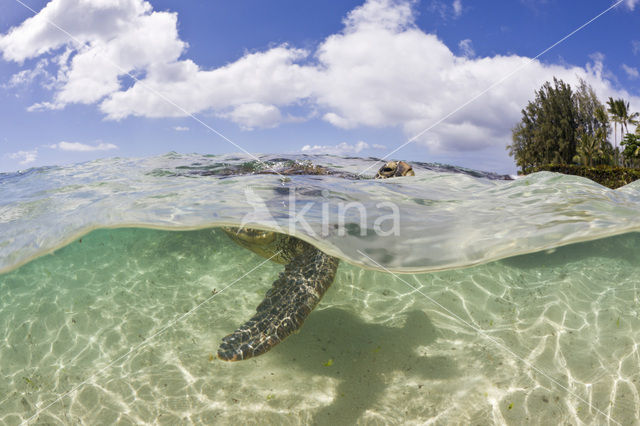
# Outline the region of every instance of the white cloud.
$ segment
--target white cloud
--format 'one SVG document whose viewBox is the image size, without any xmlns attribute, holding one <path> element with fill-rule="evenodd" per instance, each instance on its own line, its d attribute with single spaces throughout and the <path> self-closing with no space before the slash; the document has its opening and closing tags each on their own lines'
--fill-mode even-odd
<svg viewBox="0 0 640 426">
<path fill-rule="evenodd" d="M 67 50 L 56 56 L 60 60 L 59 65 L 63 74 L 59 76 L 62 86 L 56 93 L 54 102 L 37 104 L 37 107 L 44 108 L 72 103 L 93 103 L 121 89 L 117 76 L 138 70 L 150 71 L 156 67 L 162 67 L 178 58 L 187 45 L 177 38 L 177 14 L 165 12 L 151 12 L 151 4 L 141 0 L 52 0 L 36 15 L 29 18 L 0 38 L 0 49 L 5 60 L 20 62 L 66 46 Z M 53 23 L 74 36 L 73 40 L 49 23 Z M 70 48 L 75 54 L 72 58 Z"/>
<path fill-rule="evenodd" d="M 32 112 L 50 110 L 59 110 L 64 109 L 65 105 L 64 103 L 43 101 L 43 102 L 36 103 L 32 105 L 27 108 L 27 111 Z"/>
<path fill-rule="evenodd" d="M 47 73 L 46 66 L 48 65 L 48 61 L 46 58 L 39 61 L 33 69 L 28 69 L 22 70 L 12 75 L 7 84 L 3 85 L 5 87 L 14 87 L 22 85 L 27 85 L 32 83 L 35 79 L 41 78 L 48 82 L 51 81 L 52 78 L 48 72 Z"/>
<path fill-rule="evenodd" d="M 471 39 L 464 39 L 459 42 L 458 46 L 460 50 L 464 57 L 471 58 L 475 56 L 475 52 L 473 48 L 472 41 Z"/>
<path fill-rule="evenodd" d="M 301 152 L 308 154 L 322 154 L 341 155 L 358 154 L 363 150 L 369 148 L 369 144 L 363 141 L 360 141 L 352 145 L 345 142 L 342 142 L 336 145 L 306 145 L 301 148 Z"/>
<path fill-rule="evenodd" d="M 190 129 L 189 127 L 185 126 L 175 126 L 172 128 L 176 131 L 181 132 L 189 131 Z"/>
<path fill-rule="evenodd" d="M 607 78 L 602 57 L 593 57 L 591 63 L 581 66 L 547 64 L 518 55 L 475 57 L 470 39 L 460 42 L 461 55 L 456 55 L 436 35 L 427 33 L 415 26 L 412 0 L 369 0 L 345 16 L 343 30 L 328 37 L 312 52 L 284 44 L 261 51 L 248 53 L 235 61 L 216 69 L 204 69 L 190 59 L 180 59 L 188 45 L 178 38 L 176 13 L 154 12 L 149 4 L 141 0 L 52 0 L 43 10 L 0 38 L 0 48 L 6 60 L 20 61 L 47 55 L 51 67 L 58 67 L 53 98 L 33 105 L 30 110 L 58 108 L 74 103 L 97 104 L 108 119 L 120 119 L 130 116 L 153 117 L 183 117 L 191 113 L 207 111 L 228 119 L 247 129 L 266 127 L 317 116 L 339 128 L 375 127 L 400 127 L 409 138 L 429 127 L 476 96 L 480 96 L 415 141 L 435 152 L 467 152 L 471 150 L 501 150 L 510 140 L 511 128 L 520 118 L 520 111 L 543 83 L 556 76 L 574 85 L 580 77 L 586 79 L 602 99 L 623 97 L 629 100 L 634 111 L 640 109 L 640 98 L 615 88 Z M 125 88 L 118 82 L 125 70 L 136 73 L 141 80 Z M 54 21 L 77 37 L 81 44 L 73 42 L 46 23 L 47 19 Z M 347 150 L 354 152 L 357 147 L 347 144 L 332 146 L 310 146 L 306 149 Z M 303 117 L 292 117 L 286 109 L 294 107 L 303 111 Z M 481 93 L 510 73 L 514 75 L 485 93 Z M 447 8 L 457 4 L 462 12 L 462 2 L 445 3 Z"/>
<path fill-rule="evenodd" d="M 632 40 L 631 42 L 632 46 L 632 51 L 634 55 L 636 55 L 640 53 L 640 41 L 636 40 Z"/>
<path fill-rule="evenodd" d="M 462 13 L 462 5 L 461 0 L 454 0 L 452 6 L 454 13 L 454 17 L 459 17 Z"/>
<path fill-rule="evenodd" d="M 639 77 L 640 77 L 640 74 L 637 68 L 631 67 L 625 64 L 620 65 L 630 79 L 635 79 Z"/>
<path fill-rule="evenodd" d="M 49 148 L 62 150 L 63 151 L 84 152 L 101 151 L 105 151 L 117 149 L 119 148 L 115 145 L 110 143 L 100 143 L 97 145 L 90 145 L 77 142 L 68 142 L 62 141 L 57 144 L 49 145 Z"/>
<path fill-rule="evenodd" d="M 12 153 L 6 154 L 7 157 L 14 160 L 18 160 L 19 165 L 27 165 L 34 162 L 37 158 L 38 150 L 34 149 L 35 150 L 24 151 L 20 151 Z"/>
<path fill-rule="evenodd" d="M 267 105 L 260 103 L 248 103 L 237 106 L 231 112 L 224 115 L 245 129 L 250 130 L 254 128 L 261 128 L 274 127 L 282 121 L 282 116 L 279 109 L 273 105 Z"/>
<path fill-rule="evenodd" d="M 442 1 L 438 0 L 431 0 L 428 6 L 427 5 L 427 9 L 430 13 L 439 14 L 441 19 L 446 20 L 447 18 L 448 7 L 447 4 Z"/>
<path fill-rule="evenodd" d="M 634 10 L 636 5 L 640 2 L 640 0 L 626 0 L 625 3 L 628 8 L 632 11 Z"/>
<path fill-rule="evenodd" d="M 307 51 L 281 46 L 266 51 L 248 54 L 231 64 L 209 71 L 202 70 L 190 60 L 173 62 L 148 73 L 142 83 L 137 83 L 127 90 L 115 92 L 100 105 L 101 110 L 106 113 L 109 118 L 118 119 L 131 115 L 154 117 L 181 116 L 208 109 L 216 110 L 233 120 L 249 127 L 255 123 L 249 123 L 244 114 L 251 109 L 266 116 L 258 119 L 258 125 L 263 124 L 263 120 L 273 119 L 277 113 L 275 109 L 280 105 L 290 105 L 312 94 L 314 77 L 317 72 L 316 68 L 299 66 L 295 62 L 309 56 Z M 230 107 L 234 111 L 230 113 L 226 112 Z M 183 109 L 175 107 L 179 104 Z"/>
<path fill-rule="evenodd" d="M 492 146 L 503 148 L 510 140 L 511 128 L 520 118 L 520 111 L 533 96 L 535 90 L 555 75 L 574 85 L 580 76 L 590 82 L 601 97 L 620 95 L 640 105 L 640 99 L 630 97 L 627 93 L 615 91 L 602 74 L 603 63 L 595 62 L 582 68 L 560 65 L 548 65 L 516 55 L 475 58 L 471 59 L 454 55 L 441 40 L 412 26 L 412 18 L 408 17 L 409 21 L 396 23 L 393 27 L 371 27 L 365 31 L 348 25 L 343 32 L 329 37 L 319 47 L 315 57 L 320 61 L 322 71 L 315 95 L 316 102 L 325 112 L 324 119 L 337 127 L 354 128 L 359 126 L 380 127 L 401 126 L 410 137 L 437 123 L 442 117 L 456 110 L 506 75 L 515 73 L 510 77 L 419 138 L 417 142 L 431 148 L 434 152 L 481 150 Z"/>
<path fill-rule="evenodd" d="M 38 14 L 25 20 L 20 26 L 12 28 L 7 34 L 0 39 L 0 48 L 5 59 L 20 62 L 54 50 L 64 45 L 72 43 L 67 35 L 50 23 L 55 24 L 74 36 L 81 43 L 100 41 L 117 38 L 119 34 L 130 31 L 134 23 L 133 18 L 151 10 L 151 4 L 140 0 L 52 0 Z"/>
<path fill-rule="evenodd" d="M 395 0 L 376 0 L 374 1 L 368 1 L 363 5 L 358 7 L 351 11 L 343 21 L 347 32 L 375 30 L 383 28 L 393 31 L 398 31 L 406 28 L 412 25 L 412 18 L 413 14 L 411 1 Z"/>
</svg>

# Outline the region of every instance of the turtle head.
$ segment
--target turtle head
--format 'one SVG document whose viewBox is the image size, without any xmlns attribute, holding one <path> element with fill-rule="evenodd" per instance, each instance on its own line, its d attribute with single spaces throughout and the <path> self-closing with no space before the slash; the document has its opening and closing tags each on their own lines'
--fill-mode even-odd
<svg viewBox="0 0 640 426">
<path fill-rule="evenodd" d="M 377 179 L 382 179 L 394 177 L 407 176 L 415 176 L 415 173 L 412 168 L 409 164 L 403 161 L 389 161 L 384 165 L 380 168 L 375 177 Z"/>
</svg>

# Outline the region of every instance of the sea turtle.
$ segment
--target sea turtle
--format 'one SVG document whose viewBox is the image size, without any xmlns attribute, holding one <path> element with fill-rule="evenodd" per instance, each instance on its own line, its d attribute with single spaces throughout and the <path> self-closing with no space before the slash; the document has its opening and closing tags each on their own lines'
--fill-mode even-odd
<svg viewBox="0 0 640 426">
<path fill-rule="evenodd" d="M 223 229 L 234 242 L 264 257 L 285 265 L 285 269 L 267 292 L 265 297 L 256 310 L 256 314 L 231 334 L 223 338 L 217 353 L 218 358 L 227 361 L 236 361 L 246 359 L 263 354 L 301 327 L 305 319 L 315 307 L 334 280 L 339 259 L 324 253 L 308 243 L 286 234 L 247 228 L 224 227 Z M 411 166 L 404 161 L 386 163 L 376 174 L 375 179 L 415 175 Z M 330 170 L 317 166 L 312 167 L 306 166 L 294 166 L 280 172 L 280 174 L 330 174 Z"/>
</svg>

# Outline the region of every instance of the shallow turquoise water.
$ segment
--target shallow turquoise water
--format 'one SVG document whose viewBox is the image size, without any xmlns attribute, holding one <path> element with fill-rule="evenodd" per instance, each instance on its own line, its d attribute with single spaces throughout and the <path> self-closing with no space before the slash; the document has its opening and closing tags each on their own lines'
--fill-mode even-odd
<svg viewBox="0 0 640 426">
<path fill-rule="evenodd" d="M 226 363 L 213 358 L 220 338 L 249 317 L 282 266 L 267 262 L 242 279 L 243 274 L 263 263 L 263 259 L 235 245 L 219 230 L 172 232 L 137 229 L 98 230 L 67 246 L 0 277 L 0 325 L 2 329 L 0 405 L 1 420 L 12 425 L 35 415 L 34 421 L 60 423 L 214 422 L 339 423 L 401 422 L 545 424 L 606 423 L 608 416 L 624 425 L 636 421 L 640 407 L 638 395 L 640 324 L 638 302 L 640 295 L 640 234 L 631 234 L 559 248 L 553 253 L 536 253 L 460 270 L 398 276 L 365 270 L 343 263 L 333 286 L 299 332 L 264 356 L 238 363 Z"/>
<path fill-rule="evenodd" d="M 0 248 L 5 271 L 0 278 L 0 421 L 63 424 L 201 423 L 344 424 L 406 423 L 411 424 L 635 424 L 640 416 L 640 307 L 640 234 L 634 232 L 635 187 L 612 191 L 578 179 L 547 174 L 526 181 L 502 182 L 417 168 L 417 183 L 385 183 L 412 215 L 402 219 L 412 227 L 410 246 L 422 252 L 413 257 L 389 257 L 403 242 L 392 239 L 380 256 L 394 272 L 406 267 L 426 270 L 416 274 L 368 270 L 356 265 L 361 258 L 344 257 L 335 282 L 301 330 L 263 356 L 237 363 L 225 363 L 214 358 L 220 339 L 250 317 L 282 267 L 235 245 L 217 228 L 174 231 L 117 227 L 137 217 L 143 226 L 172 228 L 205 226 L 200 205 L 206 200 L 200 181 L 232 187 L 238 180 L 215 177 L 170 176 L 151 190 L 148 182 L 121 174 L 118 181 L 82 178 L 82 170 L 101 168 L 91 163 L 57 171 L 58 181 L 47 179 L 49 187 L 29 192 L 10 175 L 0 182 L 5 202 L 0 207 Z M 469 251 L 454 259 L 455 250 L 439 245 L 440 258 L 428 243 L 444 241 L 444 230 L 436 239 L 429 233 L 436 225 L 451 224 L 450 239 Z M 352 254 L 376 244 L 349 238 L 320 240 L 324 247 Z M 340 197 L 384 196 L 386 187 L 349 189 L 338 187 Z M 222 216 L 243 206 L 229 194 L 214 211 Z M 416 216 L 415 197 L 406 195 L 420 190 L 431 215 Z M 517 212 L 521 204 L 538 215 L 509 220 L 503 209 Z M 493 202 L 494 221 L 490 207 L 467 210 L 465 215 L 447 205 L 480 205 Z M 486 229 L 463 233 L 458 227 L 464 217 L 470 230 L 484 219 Z M 450 269 L 455 262 L 480 263 L 473 267 Z M 159 179 L 158 159 L 147 159 Z M 42 183 L 36 175 L 52 176 L 40 170 L 26 178 Z M 116 227 L 83 233 L 101 224 Z M 327 182 L 321 180 L 308 183 L 307 189 Z M 225 193 L 213 186 L 208 195 Z M 140 162 L 130 161 L 132 169 L 140 170 Z M 273 210 L 278 203 L 264 197 Z M 179 193 L 178 202 L 166 193 Z M 512 198 L 513 205 L 499 203 Z M 476 250 L 485 241 L 486 250 Z"/>
</svg>

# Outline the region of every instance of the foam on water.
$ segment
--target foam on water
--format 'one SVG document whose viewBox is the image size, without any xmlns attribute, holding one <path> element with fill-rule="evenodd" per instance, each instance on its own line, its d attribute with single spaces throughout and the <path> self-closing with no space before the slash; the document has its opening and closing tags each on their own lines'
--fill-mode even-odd
<svg viewBox="0 0 640 426">
<path fill-rule="evenodd" d="M 113 160 L 0 177 L 2 193 L 0 247 L 4 269 L 0 284 L 0 421 L 13 425 L 25 421 L 59 424 L 203 423 L 344 424 L 362 423 L 509 424 L 634 424 L 640 416 L 640 309 L 640 235 L 629 230 L 637 229 L 637 190 L 631 185 L 614 192 L 577 178 L 544 174 L 509 183 L 418 167 L 415 184 L 404 184 L 409 179 L 373 182 L 294 177 L 302 200 L 328 185 L 335 197 L 372 203 L 393 198 L 400 202 L 403 223 L 413 231 L 407 243 L 422 254 L 403 252 L 401 240 L 390 239 L 383 252 L 365 251 L 379 241 L 347 234 L 346 241 L 333 236 L 317 240 L 344 257 L 334 284 L 300 331 L 265 355 L 239 363 L 226 363 L 213 358 L 220 339 L 250 317 L 281 268 L 237 246 L 216 228 L 172 232 L 137 228 L 117 228 L 123 224 L 176 229 L 235 222 L 252 208 L 238 188 L 253 178 L 273 217 L 279 221 L 277 176 L 220 177 L 192 173 L 195 167 L 215 171 L 216 158 L 169 156 L 142 160 Z M 397 275 L 359 268 L 359 249 L 398 271 L 420 269 L 421 273 Z M 341 170 L 360 171 L 361 161 L 323 157 L 324 164 L 339 164 Z M 452 258 L 445 231 L 465 254 Z M 469 268 L 424 272 L 464 263 L 484 263 Z M 18 263 L 63 245 L 60 249 L 17 268 Z M 448 254 L 435 258 L 432 243 Z M 553 248 L 517 257 L 514 253 Z M 102 225 L 116 228 L 85 231 Z M 493 232 L 473 228 L 482 224 Z"/>
</svg>

